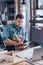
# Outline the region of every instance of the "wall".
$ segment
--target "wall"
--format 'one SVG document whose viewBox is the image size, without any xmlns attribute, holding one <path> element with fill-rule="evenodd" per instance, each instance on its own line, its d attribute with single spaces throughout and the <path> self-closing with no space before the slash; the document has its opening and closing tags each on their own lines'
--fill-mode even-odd
<svg viewBox="0 0 43 65">
<path fill-rule="evenodd" d="M 26 30 L 28 33 L 27 37 L 28 36 L 29 39 L 30 37 L 30 22 L 29 24 L 30 16 L 30 0 L 25 0 L 26 4 Z M 22 0 L 21 1 L 22 3 Z"/>
</svg>

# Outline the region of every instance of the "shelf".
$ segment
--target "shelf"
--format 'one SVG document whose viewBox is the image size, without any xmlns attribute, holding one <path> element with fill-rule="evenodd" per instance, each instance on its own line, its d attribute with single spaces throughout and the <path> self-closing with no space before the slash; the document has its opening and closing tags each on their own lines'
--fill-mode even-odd
<svg viewBox="0 0 43 65">
<path fill-rule="evenodd" d="M 14 4 L 11 4 L 6 7 L 8 8 L 14 8 Z"/>
<path fill-rule="evenodd" d="M 30 23 L 43 23 L 43 20 L 30 20 Z"/>
<path fill-rule="evenodd" d="M 9 16 L 8 20 L 13 20 L 14 18 L 14 16 Z"/>
<path fill-rule="evenodd" d="M 8 4 L 8 5 L 11 4 L 15 4 L 15 0 L 5 0 L 4 2 Z"/>
<path fill-rule="evenodd" d="M 38 15 L 36 16 L 32 16 L 32 18 L 43 18 L 43 16 Z"/>
<path fill-rule="evenodd" d="M 13 14 L 9 14 L 9 16 L 16 16 Z"/>
<path fill-rule="evenodd" d="M 43 10 L 43 8 L 32 8 L 32 10 Z"/>
</svg>

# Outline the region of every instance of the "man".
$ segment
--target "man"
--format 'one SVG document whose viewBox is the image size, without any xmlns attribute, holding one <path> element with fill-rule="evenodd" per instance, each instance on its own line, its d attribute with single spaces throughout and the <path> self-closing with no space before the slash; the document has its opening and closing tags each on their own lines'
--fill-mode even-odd
<svg viewBox="0 0 43 65">
<path fill-rule="evenodd" d="M 15 46 L 22 44 L 21 41 L 21 40 L 17 42 L 12 40 L 12 30 L 10 26 L 8 24 L 7 26 L 7 21 L 2 21 L 3 27 L 2 39 L 5 45 L 7 50 L 10 51 L 15 49 Z"/>
<path fill-rule="evenodd" d="M 14 34 L 18 35 L 18 37 L 22 37 L 23 39 L 23 43 L 27 43 L 28 41 L 28 39 L 26 37 L 27 33 L 26 35 L 25 33 L 22 26 L 23 21 L 22 18 L 23 20 L 23 15 L 19 14 L 16 16 L 16 17 L 15 21 L 12 26 L 14 30 Z"/>
</svg>

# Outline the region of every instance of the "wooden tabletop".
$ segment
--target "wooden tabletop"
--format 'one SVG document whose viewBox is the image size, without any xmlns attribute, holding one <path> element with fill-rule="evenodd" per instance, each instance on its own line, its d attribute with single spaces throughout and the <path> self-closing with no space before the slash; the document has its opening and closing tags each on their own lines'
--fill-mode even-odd
<svg viewBox="0 0 43 65">
<path fill-rule="evenodd" d="M 36 61 L 32 63 L 28 60 L 24 58 L 18 57 L 17 58 L 16 54 L 23 51 L 10 51 L 12 52 L 8 52 L 3 55 L 6 55 L 11 56 L 13 59 L 14 60 L 10 63 L 5 63 L 7 64 L 1 63 L 0 64 L 1 65 L 33 65 L 31 64 L 38 65 L 43 65 L 43 60 L 37 61 Z M 29 48 L 25 50 L 27 50 L 36 48 L 38 47 L 33 47 L 35 48 Z M 24 49 L 23 52 L 25 51 Z M 39 45 L 39 47 L 40 47 L 40 46 Z"/>
</svg>

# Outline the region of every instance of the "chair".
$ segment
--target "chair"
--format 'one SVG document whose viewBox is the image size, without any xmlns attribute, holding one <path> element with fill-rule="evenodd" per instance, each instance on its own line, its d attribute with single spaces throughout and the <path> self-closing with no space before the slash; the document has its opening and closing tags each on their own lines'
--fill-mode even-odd
<svg viewBox="0 0 43 65">
<path fill-rule="evenodd" d="M 5 46 L 2 40 L 1 34 L 0 36 L 0 48 L 5 49 Z"/>
</svg>

